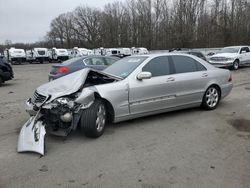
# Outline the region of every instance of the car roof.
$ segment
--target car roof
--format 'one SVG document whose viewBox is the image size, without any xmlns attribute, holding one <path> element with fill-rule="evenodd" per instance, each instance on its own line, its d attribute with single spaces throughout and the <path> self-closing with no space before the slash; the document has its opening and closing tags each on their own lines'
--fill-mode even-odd
<svg viewBox="0 0 250 188">
<path fill-rule="evenodd" d="M 249 47 L 248 45 L 244 45 L 242 46 L 228 46 L 223 48 L 236 48 Z"/>
<path fill-rule="evenodd" d="M 89 56 L 84 56 L 74 57 L 68 60 L 71 60 L 72 63 L 75 59 L 75 61 L 83 60 L 87 58 L 99 57 L 110 58 L 116 60 L 117 60 L 121 59 L 113 56 L 109 56 L 95 55 L 87 55 Z"/>
<path fill-rule="evenodd" d="M 163 53 L 151 54 L 143 55 L 139 55 L 127 56 L 130 57 L 144 57 L 151 58 L 163 56 L 167 56 L 178 55 L 183 56 L 192 57 L 192 55 L 184 53 L 181 53 L 181 51 L 176 51 L 178 52 L 169 52 Z"/>
</svg>

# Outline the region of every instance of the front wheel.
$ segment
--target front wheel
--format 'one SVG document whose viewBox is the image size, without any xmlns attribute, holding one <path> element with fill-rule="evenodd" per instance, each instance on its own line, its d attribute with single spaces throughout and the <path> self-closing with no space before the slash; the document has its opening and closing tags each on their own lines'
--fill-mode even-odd
<svg viewBox="0 0 250 188">
<path fill-rule="evenodd" d="M 202 106 L 207 110 L 212 110 L 216 108 L 219 103 L 220 99 L 220 92 L 218 88 L 219 87 L 214 86 L 210 86 L 206 91 L 203 97 Z"/>
<path fill-rule="evenodd" d="M 237 70 L 239 67 L 239 62 L 240 61 L 236 60 L 233 62 L 232 68 L 233 70 Z"/>
<path fill-rule="evenodd" d="M 96 99 L 94 103 L 87 109 L 86 109 L 82 112 L 81 119 L 80 123 L 81 129 L 83 132 L 87 137 L 96 138 L 100 137 L 103 133 L 105 128 L 107 118 L 106 114 L 106 109 L 105 105 L 103 101 L 99 99 Z"/>
</svg>

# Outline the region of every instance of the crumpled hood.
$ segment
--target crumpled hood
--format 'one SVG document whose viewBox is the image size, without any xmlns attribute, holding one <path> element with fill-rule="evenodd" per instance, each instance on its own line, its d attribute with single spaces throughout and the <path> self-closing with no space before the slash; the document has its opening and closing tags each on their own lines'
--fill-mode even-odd
<svg viewBox="0 0 250 188">
<path fill-rule="evenodd" d="M 42 85 L 36 89 L 37 92 L 45 96 L 50 96 L 49 102 L 57 98 L 62 96 L 69 95 L 78 91 L 83 85 L 90 71 L 95 72 L 99 74 L 104 75 L 117 80 L 121 80 L 121 78 L 102 72 L 90 68 L 87 68 L 83 69 L 65 76 L 61 77 L 57 79 Z"/>
<path fill-rule="evenodd" d="M 214 55 L 210 58 L 217 57 L 231 58 L 234 58 L 238 56 L 238 53 L 219 53 Z"/>
<path fill-rule="evenodd" d="M 90 70 L 94 71 L 91 69 L 87 68 L 82 70 L 81 70 L 62 77 L 47 83 L 42 85 L 37 88 L 37 92 L 40 94 L 47 96 L 51 95 L 50 101 L 61 96 L 68 95 L 73 93 L 77 91 L 83 85 L 88 74 Z"/>
</svg>

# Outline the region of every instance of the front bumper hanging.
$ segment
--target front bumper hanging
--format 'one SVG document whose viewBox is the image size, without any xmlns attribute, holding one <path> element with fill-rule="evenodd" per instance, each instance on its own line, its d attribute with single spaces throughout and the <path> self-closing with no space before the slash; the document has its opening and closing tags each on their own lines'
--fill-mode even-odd
<svg viewBox="0 0 250 188">
<path fill-rule="evenodd" d="M 44 138 L 46 133 L 45 128 L 45 127 L 42 121 L 37 120 L 38 114 L 39 114 L 38 112 L 36 116 L 29 117 L 31 118 L 23 125 L 23 126 L 20 132 L 18 142 L 18 146 L 17 151 L 20 152 L 34 152 L 44 155 Z"/>
</svg>

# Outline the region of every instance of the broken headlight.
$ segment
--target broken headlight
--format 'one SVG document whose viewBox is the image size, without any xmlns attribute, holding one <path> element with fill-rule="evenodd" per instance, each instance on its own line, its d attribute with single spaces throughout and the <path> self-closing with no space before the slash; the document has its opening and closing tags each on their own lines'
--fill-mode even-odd
<svg viewBox="0 0 250 188">
<path fill-rule="evenodd" d="M 56 99 L 52 102 L 57 103 L 58 103 L 62 105 L 66 105 L 70 108 L 73 108 L 74 106 L 74 101 L 69 99 L 70 98 L 63 97 L 61 98 Z"/>
</svg>

